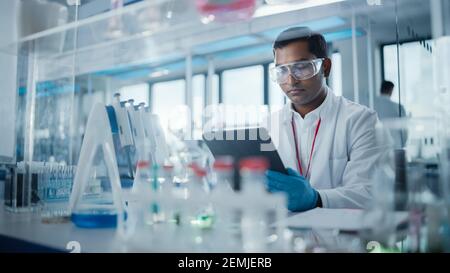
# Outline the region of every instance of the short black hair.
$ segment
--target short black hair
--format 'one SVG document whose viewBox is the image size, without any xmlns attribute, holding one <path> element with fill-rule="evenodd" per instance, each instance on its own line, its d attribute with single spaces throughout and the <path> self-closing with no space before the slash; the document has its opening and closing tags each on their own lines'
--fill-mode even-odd
<svg viewBox="0 0 450 273">
<path fill-rule="evenodd" d="M 388 95 L 393 91 L 394 85 L 391 81 L 383 81 L 381 85 L 380 93 L 386 95 Z"/>
<path fill-rule="evenodd" d="M 328 56 L 327 42 L 322 34 L 314 32 L 308 27 L 292 27 L 281 32 L 276 39 L 273 45 L 274 54 L 276 49 L 280 49 L 294 42 L 300 41 L 304 41 L 308 43 L 309 47 L 309 51 L 314 54 L 318 58 L 327 58 Z"/>
</svg>

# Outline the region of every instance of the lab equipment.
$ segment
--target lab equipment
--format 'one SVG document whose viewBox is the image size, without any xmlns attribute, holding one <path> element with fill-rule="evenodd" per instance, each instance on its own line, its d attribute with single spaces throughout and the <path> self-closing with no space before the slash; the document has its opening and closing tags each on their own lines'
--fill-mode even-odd
<svg viewBox="0 0 450 273">
<path fill-rule="evenodd" d="M 215 216 L 214 229 L 215 235 L 218 239 L 213 242 L 213 248 L 224 251 L 240 251 L 242 243 L 240 228 L 240 222 L 242 215 L 242 210 L 238 203 L 238 193 L 233 191 L 234 185 L 234 180 L 235 164 L 234 159 L 230 156 L 217 157 L 214 162 L 213 167 L 213 185 L 211 195 Z"/>
<path fill-rule="evenodd" d="M 126 106 L 126 102 L 122 102 L 120 99 L 120 94 L 116 93 L 114 96 L 115 99 L 110 107 L 108 107 L 108 114 L 113 116 L 114 121 L 112 123 L 113 125 L 110 130 L 112 130 L 114 143 L 115 144 L 114 148 L 120 169 L 124 169 L 120 171 L 120 172 L 124 182 L 128 179 L 128 181 L 133 180 L 134 176 L 135 169 L 135 162 L 132 160 L 134 156 L 135 146 L 132 127 L 130 119 Z"/>
<path fill-rule="evenodd" d="M 128 240 L 135 233 L 138 226 L 142 226 L 145 220 L 144 218 L 143 209 L 141 208 L 140 195 L 148 195 L 150 191 L 151 175 L 149 167 L 149 162 L 144 160 L 139 160 L 136 167 L 136 174 L 131 190 L 124 191 L 124 196 L 126 204 L 126 208 L 127 217 L 126 221 L 122 222 L 123 227 L 120 229 L 124 231 L 121 235 L 124 240 Z"/>
<path fill-rule="evenodd" d="M 8 171 L 6 168 L 0 167 L 0 202 L 4 203 L 5 189 L 5 182 Z"/>
<path fill-rule="evenodd" d="M 392 218 L 392 210 L 408 212 L 408 223 L 407 236 L 403 243 L 405 252 L 440 252 L 444 251 L 445 238 L 449 236 L 445 232 L 447 212 L 444 195 L 445 191 L 441 182 L 444 174 L 443 165 L 438 164 L 437 158 L 444 159 L 445 148 L 439 151 L 438 147 L 444 147 L 445 139 L 429 141 L 439 135 L 438 120 L 429 118 L 425 119 L 403 118 L 382 121 L 386 132 L 394 130 L 409 131 L 409 139 L 405 149 L 387 149 L 384 154 L 384 162 L 376 163 L 381 167 L 374 175 L 374 199 L 375 206 L 367 216 L 372 215 L 372 219 L 376 222 L 372 235 L 380 241 L 392 247 L 395 237 L 394 227 L 389 224 Z M 424 139 L 428 139 L 426 146 Z M 427 145 L 430 149 L 424 149 Z"/>
<path fill-rule="evenodd" d="M 145 103 L 141 103 L 138 105 L 134 105 L 134 100 L 130 99 L 126 108 L 130 119 L 131 128 L 134 141 L 134 145 L 133 149 L 134 151 L 134 155 L 133 162 L 138 162 L 139 159 L 143 159 L 146 155 L 144 154 L 147 150 L 146 142 L 147 136 L 145 130 L 145 121 L 143 116 L 143 112 L 145 108 Z"/>
<path fill-rule="evenodd" d="M 101 227 L 114 227 L 125 219 L 125 212 L 121 189 L 120 179 L 116 157 L 114 151 L 113 132 L 112 128 L 117 128 L 117 121 L 112 107 L 103 105 L 99 103 L 92 108 L 86 127 L 86 132 L 82 147 L 72 190 L 69 202 L 69 210 L 72 220 L 77 226 L 90 228 Z M 87 192 L 91 183 L 100 184 L 101 191 Z M 99 182 L 101 178 L 106 179 Z M 117 101 L 115 106 L 118 107 Z"/>
<path fill-rule="evenodd" d="M 239 192 L 233 191 L 230 185 L 235 183 L 235 160 L 230 157 L 219 157 L 212 166 L 209 154 L 199 141 L 181 141 L 173 161 L 182 164 L 177 168 L 170 163 L 166 141 L 157 116 L 150 113 L 143 104 L 135 106 L 133 101 L 121 102 L 117 94 L 116 99 L 112 106 L 96 105 L 91 112 L 88 122 L 75 177 L 69 204 L 72 221 L 78 226 L 87 228 L 118 227 L 117 231 L 126 244 L 143 250 L 150 246 L 165 250 L 182 250 L 191 249 L 198 251 L 214 248 L 250 251 L 267 249 L 270 245 L 275 246 L 280 235 L 268 226 L 283 216 L 279 209 L 283 207 L 286 200 L 266 192 L 264 171 L 268 168 L 269 161 L 254 158 L 245 160 L 240 173 L 246 190 Z M 131 188 L 120 182 L 120 163 L 115 159 L 123 156 L 126 151 L 125 163 L 127 176 L 133 172 L 134 178 Z M 226 239 L 215 241 L 217 235 L 224 235 Z M 136 162 L 136 170 L 129 169 Z M 259 239 L 262 243 L 253 245 Z M 257 232 L 253 234 L 255 227 Z"/>
<path fill-rule="evenodd" d="M 406 210 L 407 202 L 407 166 L 406 149 L 397 149 L 394 151 L 395 161 L 395 183 L 394 187 L 395 193 L 395 210 Z"/>
<path fill-rule="evenodd" d="M 206 177 L 207 173 L 203 168 L 193 163 L 190 167 L 191 171 L 193 174 L 189 180 L 188 185 L 189 197 L 191 200 L 191 204 L 192 208 L 190 218 L 190 223 L 195 226 L 199 228 L 209 228 L 212 226 L 214 219 L 214 214 L 211 203 L 209 199 L 208 193 L 210 192 L 210 184 Z"/>
<path fill-rule="evenodd" d="M 227 22 L 234 22 L 237 20 L 245 20 L 251 18 L 255 10 L 256 6 L 256 0 L 196 0 L 196 5 L 199 11 L 202 16 L 202 22 L 207 23 L 212 21 Z"/>
<path fill-rule="evenodd" d="M 441 186 L 443 199 L 443 204 L 444 208 L 442 212 L 444 215 L 440 228 L 444 236 L 439 237 L 444 239 L 442 241 L 444 252 L 450 252 L 450 172 L 450 138 L 444 135 L 441 139 L 443 144 L 441 150 L 442 155 L 440 161 L 441 172 L 442 172 L 440 179 Z M 443 135 L 443 132 L 440 133 Z M 450 45 L 450 39 L 449 42 Z"/>
<path fill-rule="evenodd" d="M 9 168 L 5 185 L 5 205 L 7 209 L 16 212 L 21 212 L 32 211 L 39 212 L 43 218 L 50 218 L 68 215 L 68 201 L 72 186 L 75 166 L 68 166 L 60 163 L 40 162 L 19 162 L 13 167 Z"/>
<path fill-rule="evenodd" d="M 408 192 L 407 207 L 409 214 L 408 237 L 406 243 L 406 251 L 416 253 L 424 251 L 426 237 L 424 231 L 424 227 L 427 208 L 432 209 L 437 203 L 433 196 L 425 186 L 425 170 L 423 164 L 411 164 L 408 168 L 408 177 L 407 184 Z M 434 221 L 435 215 L 430 214 L 431 218 L 428 220 Z M 433 229 L 433 223 L 429 227 Z"/>
<path fill-rule="evenodd" d="M 316 76 L 319 72 L 322 66 L 324 59 L 320 58 L 308 61 L 303 61 L 286 64 L 276 66 L 271 68 L 270 71 L 271 79 L 275 82 L 279 84 L 284 84 L 288 81 L 290 74 L 297 80 L 306 80 Z"/>
<path fill-rule="evenodd" d="M 162 188 L 160 184 L 159 167 L 156 165 L 150 165 L 149 161 L 139 161 L 138 166 L 140 172 L 136 187 L 133 186 L 133 192 L 136 193 L 141 192 L 140 195 L 143 193 L 148 196 L 149 196 L 148 200 L 145 200 L 145 204 L 143 210 L 144 220 L 146 225 L 153 225 L 161 223 L 166 221 L 165 214 L 163 210 L 162 200 L 162 196 L 160 196 L 166 192 L 162 192 Z"/>
<path fill-rule="evenodd" d="M 42 170 L 38 175 L 38 192 L 40 203 L 42 206 L 41 216 L 45 219 L 49 219 L 69 216 L 68 207 L 71 190 L 72 190 L 73 180 L 76 170 L 76 166 L 69 166 L 45 162 Z"/>
<path fill-rule="evenodd" d="M 164 188 L 168 188 L 172 186 L 174 178 L 174 166 L 169 164 L 165 164 L 162 169 L 163 169 L 163 181 Z"/>
<path fill-rule="evenodd" d="M 269 194 L 265 188 L 265 172 L 268 163 L 264 159 L 248 158 L 242 164 L 241 170 L 243 185 L 242 191 L 236 192 L 231 189 L 229 179 L 233 180 L 234 164 L 233 158 L 218 158 L 212 170 L 219 173 L 211 176 L 208 169 L 191 162 L 183 181 L 175 180 L 171 181 L 173 168 L 169 166 L 166 174 L 155 176 L 154 171 L 147 162 L 139 162 L 137 170 L 137 176 L 133 188 L 131 202 L 127 206 L 127 218 L 125 222 L 127 234 L 124 238 L 126 245 L 139 251 L 143 251 L 155 248 L 162 251 L 192 251 L 196 252 L 211 251 L 250 251 L 283 250 L 285 245 L 283 238 L 283 227 L 270 225 L 284 218 L 286 214 L 284 196 Z M 159 181 L 157 190 L 153 190 L 155 178 Z M 213 184 L 208 180 L 212 178 L 217 179 Z M 157 220 L 154 215 L 165 215 Z M 157 214 L 155 214 L 155 205 L 157 205 Z"/>
<path fill-rule="evenodd" d="M 283 249 L 283 241 L 282 226 L 274 227 L 271 225 L 281 220 L 286 212 L 285 208 L 286 200 L 284 194 L 271 194 L 267 192 L 266 187 L 267 182 L 265 173 L 267 172 L 269 165 L 268 160 L 262 157 L 249 157 L 241 160 L 239 164 L 242 187 L 238 203 L 242 212 L 240 221 L 241 227 L 242 249 L 247 252 L 259 252 L 266 251 L 270 249 Z"/>
<path fill-rule="evenodd" d="M 233 157 L 229 156 L 222 156 L 217 158 L 214 162 L 213 167 L 214 175 L 215 173 L 215 178 L 212 179 L 213 183 L 212 185 L 213 191 L 222 193 L 225 192 L 231 192 L 233 188 L 234 168 L 234 161 Z"/>
<path fill-rule="evenodd" d="M 169 155 L 166 137 L 162 128 L 161 123 L 159 117 L 155 114 L 151 113 L 148 107 L 145 107 L 143 112 L 141 112 L 143 121 L 146 138 L 148 142 L 151 146 L 151 150 L 150 152 L 154 160 L 151 164 L 156 164 L 160 166 L 163 166 L 165 162 Z"/>
<path fill-rule="evenodd" d="M 174 151 L 175 155 L 172 159 L 178 166 L 178 171 L 175 175 L 175 180 L 184 183 L 188 182 L 195 174 L 192 168 L 193 166 L 208 169 L 209 168 L 208 163 L 209 161 L 207 152 L 202 146 L 201 142 L 197 140 L 185 140 L 183 141 L 178 141 L 178 148 Z"/>
<path fill-rule="evenodd" d="M 450 252 L 450 136 L 450 111 L 448 106 L 450 103 L 450 86 L 449 67 L 440 65 L 441 61 L 450 58 L 450 36 L 446 34 L 446 36 L 435 39 L 435 47 L 433 57 L 433 67 L 436 72 L 435 81 L 435 89 L 439 91 L 437 97 L 434 101 L 435 103 L 434 108 L 438 121 L 439 159 L 438 157 L 440 175 L 439 179 L 442 192 L 442 207 L 441 212 L 444 216 L 439 225 L 442 232 L 441 236 L 438 237 L 443 245 L 443 250 L 446 252 Z"/>
<path fill-rule="evenodd" d="M 395 210 L 395 192 L 396 170 L 394 143 L 390 141 L 390 146 L 387 146 L 379 156 L 372 166 L 373 170 L 370 174 L 370 178 L 372 197 L 369 204 L 366 203 L 365 212 L 362 216 L 362 222 L 367 228 L 361 231 L 361 237 L 368 241 L 377 241 L 383 246 L 390 249 L 394 248 L 396 240 Z M 376 127 L 375 137 L 377 142 L 385 140 L 389 143 L 389 133 L 386 127 L 379 122 Z M 401 168 L 401 164 L 396 164 Z M 402 179 L 401 176 L 396 179 Z M 401 174 L 401 171 L 396 174 Z"/>
<path fill-rule="evenodd" d="M 212 242 L 208 238 L 213 233 L 212 230 L 215 220 L 215 214 L 211 200 L 209 184 L 207 177 L 207 173 L 204 168 L 192 162 L 189 167 L 189 173 L 188 180 L 186 184 L 187 190 L 187 195 L 185 201 L 183 215 L 187 222 L 184 226 L 185 238 L 185 244 L 189 246 L 195 251 L 200 251 L 203 249 L 209 249 L 208 245 Z"/>
<path fill-rule="evenodd" d="M 13 211 L 18 211 L 21 207 L 25 207 L 29 204 L 28 193 L 22 194 L 28 187 L 24 187 L 24 178 L 25 170 L 21 168 L 16 167 L 12 167 L 7 169 L 9 170 L 6 175 L 4 193 L 4 199 L 5 209 Z"/>
<path fill-rule="evenodd" d="M 287 206 L 290 211 L 297 212 L 306 211 L 315 208 L 317 204 L 318 196 L 318 192 L 312 188 L 309 182 L 302 176 L 297 172 L 292 169 L 288 168 L 288 175 L 287 175 L 272 171 L 268 171 L 267 175 L 268 179 L 268 187 L 270 191 L 275 192 L 285 192 L 288 197 L 288 204 Z"/>
<path fill-rule="evenodd" d="M 188 222 L 188 188 L 181 183 L 172 183 L 166 180 L 159 180 L 159 175 L 155 174 L 155 167 L 150 166 L 149 161 L 140 161 L 138 164 L 136 181 L 133 186 L 131 202 L 128 203 L 127 210 L 128 219 L 124 222 L 126 229 L 126 243 L 131 247 L 140 250 L 144 250 L 152 247 L 164 250 L 168 250 L 187 249 L 187 238 L 190 224 Z M 171 171 L 163 176 L 167 177 L 172 176 Z"/>
<path fill-rule="evenodd" d="M 14 166 L 9 167 L 5 182 L 4 197 L 4 203 L 7 210 L 14 212 L 26 212 L 36 210 L 39 202 L 38 187 L 38 176 L 40 172 L 42 172 L 44 162 L 25 162 L 21 161 Z"/>
</svg>

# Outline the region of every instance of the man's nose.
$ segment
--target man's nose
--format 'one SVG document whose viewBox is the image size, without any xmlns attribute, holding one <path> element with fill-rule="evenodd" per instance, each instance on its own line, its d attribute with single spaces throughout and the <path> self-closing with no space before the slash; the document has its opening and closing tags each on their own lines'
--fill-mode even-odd
<svg viewBox="0 0 450 273">
<path fill-rule="evenodd" d="M 294 85 L 299 82 L 292 74 L 289 70 L 289 72 L 287 82 L 290 85 Z"/>
</svg>

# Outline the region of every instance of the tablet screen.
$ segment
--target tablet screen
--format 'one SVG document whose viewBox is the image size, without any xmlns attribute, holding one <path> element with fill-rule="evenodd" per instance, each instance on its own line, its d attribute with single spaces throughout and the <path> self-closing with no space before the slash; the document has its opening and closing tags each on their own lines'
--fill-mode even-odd
<svg viewBox="0 0 450 273">
<path fill-rule="evenodd" d="M 222 156 L 233 156 L 236 168 L 240 160 L 247 157 L 254 157 L 252 156 L 264 157 L 268 160 L 270 165 L 269 169 L 286 174 L 286 169 L 266 129 L 262 127 L 252 128 L 212 131 L 203 134 L 203 139 L 215 158 Z M 236 171 L 235 180 L 239 180 L 238 175 Z"/>
</svg>

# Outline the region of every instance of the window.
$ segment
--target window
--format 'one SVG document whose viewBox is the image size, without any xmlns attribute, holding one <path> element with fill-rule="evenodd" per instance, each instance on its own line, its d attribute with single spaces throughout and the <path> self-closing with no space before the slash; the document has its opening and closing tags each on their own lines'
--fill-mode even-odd
<svg viewBox="0 0 450 273">
<path fill-rule="evenodd" d="M 433 103 L 434 96 L 431 95 L 434 87 L 433 82 L 433 59 L 431 53 L 422 46 L 420 42 L 405 43 L 400 45 L 400 66 L 401 86 L 400 103 L 404 106 L 407 113 L 414 117 L 427 117 L 431 116 L 430 107 Z M 396 85 L 391 99 L 398 103 L 399 101 L 398 77 L 397 62 L 397 45 L 388 45 L 383 48 L 384 60 L 384 79 L 392 82 Z M 427 43 L 432 45 L 433 41 L 427 41 Z M 377 89 L 380 89 L 379 84 Z"/>
<path fill-rule="evenodd" d="M 197 75 L 193 77 L 192 83 L 193 105 L 192 113 L 193 121 L 193 135 L 195 140 L 201 138 L 202 127 L 203 123 L 202 119 L 202 115 L 204 107 L 205 93 L 205 75 Z"/>
<path fill-rule="evenodd" d="M 332 66 L 330 78 L 330 84 L 333 91 L 336 96 L 341 96 L 343 95 L 342 72 L 342 58 L 341 53 L 337 52 L 336 52 L 332 54 L 331 58 L 332 62 Z"/>
<path fill-rule="evenodd" d="M 385 80 L 393 82 L 395 86 L 394 89 L 393 93 L 391 97 L 392 100 L 398 103 L 399 101 L 398 79 L 398 75 L 397 64 L 398 66 L 397 57 L 397 46 L 395 45 L 384 46 L 383 50 L 384 78 Z M 377 87 L 377 92 L 379 92 L 380 84 L 382 83 L 379 83 Z M 379 93 L 376 94 L 379 95 Z"/>
<path fill-rule="evenodd" d="M 216 74 L 213 75 L 212 88 L 212 104 L 218 104 L 219 102 L 219 76 Z"/>
<path fill-rule="evenodd" d="M 122 101 L 126 101 L 130 99 L 133 99 L 136 105 L 142 102 L 144 102 L 147 106 L 149 103 L 149 87 L 147 83 L 144 83 L 140 84 L 122 87 L 119 92 L 120 92 L 121 98 Z"/>
<path fill-rule="evenodd" d="M 247 67 L 229 70 L 224 71 L 222 76 L 223 78 L 223 103 L 231 105 L 261 105 L 264 103 L 263 70 L 263 66 L 250 66 L 252 67 Z"/>
<path fill-rule="evenodd" d="M 223 117 L 221 120 L 225 122 L 224 126 L 228 128 L 232 127 L 255 126 L 260 122 L 264 105 L 264 83 L 263 79 L 264 75 L 264 71 L 263 66 L 259 65 L 258 66 L 254 66 L 228 70 L 224 71 L 222 75 L 223 79 L 223 113 Z"/>
<path fill-rule="evenodd" d="M 170 122 L 171 127 L 177 127 L 183 126 L 183 120 L 184 116 L 179 115 L 179 113 L 185 111 L 185 80 L 175 80 L 172 81 L 157 83 L 152 86 L 152 99 L 151 104 L 153 113 L 157 114 L 161 121 L 162 126 L 164 130 L 168 130 Z"/>
<path fill-rule="evenodd" d="M 270 79 L 270 74 L 266 76 L 269 77 L 269 103 L 271 110 L 272 111 L 280 109 L 286 102 L 286 97 L 283 91 L 280 87 L 278 83 L 275 82 Z M 273 66 L 274 68 L 274 63 L 269 64 L 269 71 Z"/>
</svg>

